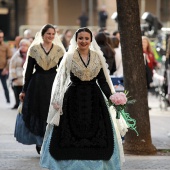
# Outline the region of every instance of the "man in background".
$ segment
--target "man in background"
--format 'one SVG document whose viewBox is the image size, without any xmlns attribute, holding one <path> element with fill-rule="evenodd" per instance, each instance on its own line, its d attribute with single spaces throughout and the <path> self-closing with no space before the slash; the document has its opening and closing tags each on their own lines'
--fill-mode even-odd
<svg viewBox="0 0 170 170">
<path fill-rule="evenodd" d="M 82 13 L 77 20 L 77 24 L 78 23 L 80 27 L 87 27 L 88 23 L 88 17 L 85 12 L 82 12 Z"/>
<path fill-rule="evenodd" d="M 0 78 L 4 91 L 7 103 L 10 103 L 9 91 L 7 86 L 7 82 L 6 82 L 8 77 L 9 69 L 9 59 L 11 58 L 12 54 L 10 47 L 6 44 L 4 42 L 4 33 L 1 29 L 0 32 Z"/>
<path fill-rule="evenodd" d="M 108 15 L 106 11 L 106 7 L 104 6 L 102 6 L 102 7 L 98 14 L 99 20 L 99 27 L 101 28 L 106 27 L 106 22 L 108 18 Z"/>
</svg>

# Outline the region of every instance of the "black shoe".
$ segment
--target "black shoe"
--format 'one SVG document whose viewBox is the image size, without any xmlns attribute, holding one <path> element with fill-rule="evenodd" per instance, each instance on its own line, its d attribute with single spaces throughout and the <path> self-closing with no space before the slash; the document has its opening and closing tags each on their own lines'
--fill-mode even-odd
<svg viewBox="0 0 170 170">
<path fill-rule="evenodd" d="M 36 145 L 36 150 L 38 154 L 40 154 L 41 148 L 41 146 Z"/>
<path fill-rule="evenodd" d="M 12 107 L 11 109 L 13 110 L 18 108 L 18 105 L 14 105 L 13 109 Z"/>
</svg>

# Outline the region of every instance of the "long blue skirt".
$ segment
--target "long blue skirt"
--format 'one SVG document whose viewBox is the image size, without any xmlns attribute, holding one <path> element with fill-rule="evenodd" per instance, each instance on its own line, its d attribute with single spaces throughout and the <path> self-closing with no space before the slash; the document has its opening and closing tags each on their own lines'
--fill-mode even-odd
<svg viewBox="0 0 170 170">
<path fill-rule="evenodd" d="M 16 122 L 15 127 L 14 136 L 18 142 L 23 144 L 28 145 L 37 144 L 35 145 L 41 146 L 43 142 L 43 137 L 37 136 L 30 132 L 28 128 L 25 126 L 25 122 L 23 120 L 23 115 L 19 113 L 20 114 L 17 114 Z"/>
<path fill-rule="evenodd" d="M 114 141 L 114 151 L 112 156 L 110 160 L 107 161 L 103 160 L 95 160 L 97 161 L 91 160 L 92 161 L 86 160 L 59 160 L 61 161 L 56 160 L 50 155 L 49 150 L 49 146 L 53 129 L 53 127 L 52 125 L 48 125 L 48 126 L 43 143 L 42 150 L 41 149 L 40 165 L 41 167 L 46 168 L 50 170 L 119 170 L 121 169 L 120 156 L 119 152 L 118 143 L 115 130 L 113 125 Z"/>
</svg>

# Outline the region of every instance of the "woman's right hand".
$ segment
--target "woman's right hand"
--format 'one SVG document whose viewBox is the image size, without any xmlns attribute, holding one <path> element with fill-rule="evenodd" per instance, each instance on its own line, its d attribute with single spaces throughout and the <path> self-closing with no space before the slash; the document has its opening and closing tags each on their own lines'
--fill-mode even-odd
<svg viewBox="0 0 170 170">
<path fill-rule="evenodd" d="M 22 103 L 25 97 L 25 93 L 23 92 L 22 91 L 19 95 L 19 98 Z"/>
</svg>

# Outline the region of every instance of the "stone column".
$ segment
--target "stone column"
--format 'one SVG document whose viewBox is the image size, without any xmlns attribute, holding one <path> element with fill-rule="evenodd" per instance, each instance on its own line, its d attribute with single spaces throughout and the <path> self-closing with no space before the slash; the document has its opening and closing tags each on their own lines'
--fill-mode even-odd
<svg viewBox="0 0 170 170">
<path fill-rule="evenodd" d="M 27 24 L 30 25 L 44 25 L 48 23 L 48 11 L 49 7 L 48 0 L 27 0 L 27 12 L 26 10 L 27 18 Z"/>
<path fill-rule="evenodd" d="M 91 0 L 89 0 L 89 26 L 93 26 L 94 25 L 93 20 L 93 10 L 92 12 L 93 8 L 93 1 Z"/>
<path fill-rule="evenodd" d="M 59 20 L 58 15 L 59 17 L 58 8 L 58 0 L 53 0 L 53 18 L 54 18 L 53 22 L 56 26 L 57 25 L 59 24 Z"/>
</svg>

